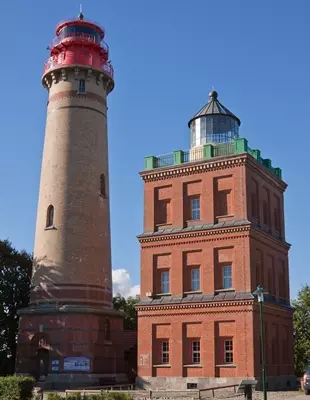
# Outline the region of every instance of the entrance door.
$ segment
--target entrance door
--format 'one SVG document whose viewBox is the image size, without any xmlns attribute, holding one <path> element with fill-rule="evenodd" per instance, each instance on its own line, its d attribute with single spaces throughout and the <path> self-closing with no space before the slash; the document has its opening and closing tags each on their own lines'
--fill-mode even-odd
<svg viewBox="0 0 310 400">
<path fill-rule="evenodd" d="M 49 351 L 46 349 L 38 349 L 37 352 L 37 379 L 41 380 L 45 380 L 48 374 L 49 360 Z"/>
</svg>

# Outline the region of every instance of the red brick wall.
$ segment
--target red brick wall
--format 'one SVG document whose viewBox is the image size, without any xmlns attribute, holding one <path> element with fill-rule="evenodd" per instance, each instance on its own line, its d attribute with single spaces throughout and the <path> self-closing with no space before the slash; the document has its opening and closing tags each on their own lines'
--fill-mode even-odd
<svg viewBox="0 0 310 400">
<path fill-rule="evenodd" d="M 274 240 L 267 236 L 254 231 L 252 231 L 251 234 L 250 244 L 251 254 L 251 260 L 252 292 L 260 284 L 264 286 L 270 293 L 278 298 L 282 298 L 288 300 L 290 299 L 289 286 L 288 252 L 288 246 L 282 244 L 278 241 Z"/>
<path fill-rule="evenodd" d="M 292 311 L 283 309 L 276 307 L 264 302 L 263 310 L 265 342 L 265 357 L 267 376 L 294 375 L 294 359 L 292 341 L 293 336 L 292 325 Z M 261 358 L 260 335 L 260 328 L 259 311 L 257 305 L 254 315 L 254 319 L 255 355 L 255 375 L 260 377 L 261 371 Z"/>
<path fill-rule="evenodd" d="M 252 305 L 246 305 L 232 306 L 226 305 L 208 308 L 189 307 L 185 309 L 176 307 L 170 310 L 158 308 L 146 311 L 143 307 L 139 313 L 138 350 L 138 376 L 217 376 L 221 377 L 234 376 L 253 376 L 254 372 L 253 353 L 253 336 Z M 233 338 L 234 344 L 234 354 L 235 360 L 234 365 L 224 367 L 222 361 L 223 354 L 221 338 Z M 157 366 L 160 348 L 156 344 L 156 340 L 163 339 L 169 339 L 170 347 L 170 361 L 168 365 Z M 200 349 L 201 365 L 192 367 L 187 342 L 194 339 L 200 339 Z"/>
<path fill-rule="evenodd" d="M 182 296 L 191 289 L 191 268 L 200 268 L 200 292 L 212 295 L 222 288 L 222 266 L 232 265 L 232 287 L 237 292 L 253 292 L 258 284 L 262 284 L 277 298 L 283 297 L 289 301 L 288 245 L 279 239 L 279 224 L 281 237 L 284 238 L 284 222 L 283 195 L 286 185 L 278 180 L 249 156 L 242 155 L 212 163 L 195 166 L 176 167 L 172 170 L 146 172 L 142 173 L 144 181 L 144 232 L 152 232 L 166 227 L 183 228 L 189 225 L 210 224 L 232 220 L 250 220 L 248 225 L 152 236 L 140 238 L 141 248 L 141 299 L 159 294 L 160 280 L 160 270 L 165 267 L 170 273 L 170 292 L 172 296 Z M 209 304 L 198 302 L 187 306 L 177 304 L 166 306 L 140 306 L 138 314 L 138 375 L 153 377 L 162 376 L 171 377 L 176 376 L 233 377 L 260 376 L 260 341 L 258 309 L 252 300 L 245 305 L 241 302 L 221 302 Z M 292 314 L 290 310 L 275 304 L 266 304 L 265 332 L 268 356 L 268 375 L 293 374 L 292 327 Z M 161 227 L 156 224 L 156 212 L 160 199 L 169 200 L 169 224 Z M 190 366 L 192 340 L 201 338 L 201 366 Z M 170 364 L 158 366 L 160 342 L 169 339 L 170 347 Z M 224 340 L 233 340 L 234 367 L 223 365 Z M 194 196 L 200 198 L 200 221 L 190 221 L 190 199 Z M 275 348 L 272 362 L 272 349 L 277 337 L 280 343 Z M 284 352 L 285 347 L 291 348 L 288 352 Z M 264 211 L 266 227 L 263 220 Z"/>
<path fill-rule="evenodd" d="M 170 270 L 170 292 L 174 295 L 178 296 L 183 294 L 183 288 L 188 286 L 185 277 L 188 279 L 186 272 L 187 265 L 184 261 L 187 257 L 188 253 L 193 254 L 188 262 L 192 265 L 200 265 L 200 289 L 205 293 L 213 293 L 217 289 L 221 289 L 220 284 L 221 279 L 218 274 L 218 263 L 232 262 L 233 287 L 237 292 L 251 291 L 251 275 L 249 265 L 249 243 L 248 232 L 238 232 L 222 234 L 216 234 L 199 238 L 188 238 L 160 241 L 155 244 L 153 242 L 143 244 L 141 251 L 141 298 L 146 298 L 148 292 L 154 293 L 158 293 L 158 286 L 160 281 L 159 274 L 160 267 L 156 264 L 156 260 L 164 259 L 169 260 L 169 264 L 162 265 L 162 267 Z"/>
<path fill-rule="evenodd" d="M 281 237 L 285 237 L 284 216 L 284 200 L 283 196 L 285 188 L 284 184 L 279 184 L 277 180 L 269 176 L 262 168 L 258 168 L 251 162 L 246 169 L 246 173 L 247 195 L 249 200 L 247 204 L 247 212 L 249 220 L 256 219 L 267 232 L 275 235 L 278 231 L 281 235 Z M 264 208 L 268 216 L 269 222 L 266 227 L 264 225 Z M 251 209 L 257 207 L 257 218 L 255 218 L 256 212 Z M 258 201 L 253 200 L 254 196 Z M 278 224 L 276 222 L 277 218 L 279 220 Z M 280 226 L 276 230 L 276 225 Z"/>
<path fill-rule="evenodd" d="M 234 219 L 246 219 L 246 196 L 245 173 L 245 165 L 230 167 L 229 172 L 222 170 L 211 171 L 207 173 L 200 173 L 193 175 L 163 179 L 144 183 L 144 232 L 151 232 L 156 230 L 155 221 L 155 210 L 157 209 L 158 195 L 163 190 L 165 199 L 170 199 L 171 209 L 171 226 L 180 228 L 184 227 L 189 219 L 188 210 L 188 197 L 199 195 L 201 204 L 201 220 L 205 223 L 215 222 L 217 216 L 217 212 L 215 199 L 219 190 L 231 190 L 230 199 L 230 212 Z M 161 188 L 166 188 L 165 191 Z"/>
<path fill-rule="evenodd" d="M 49 352 L 49 374 L 56 374 L 52 369 L 52 360 L 59 360 L 59 373 L 65 373 L 64 368 L 63 361 L 65 357 L 89 357 L 91 360 L 90 373 L 99 374 L 112 374 L 124 372 L 124 357 L 123 322 L 122 318 L 99 316 L 88 314 L 52 314 L 50 315 L 42 315 L 21 317 L 19 325 L 18 350 L 16 368 L 16 372 L 21 373 L 31 373 L 36 374 L 37 367 L 37 360 L 36 353 L 38 346 L 38 342 L 35 338 L 42 334 L 45 339 L 46 347 Z M 107 318 L 110 322 L 110 326 L 111 330 L 110 339 L 105 338 L 105 334 L 104 325 Z"/>
</svg>

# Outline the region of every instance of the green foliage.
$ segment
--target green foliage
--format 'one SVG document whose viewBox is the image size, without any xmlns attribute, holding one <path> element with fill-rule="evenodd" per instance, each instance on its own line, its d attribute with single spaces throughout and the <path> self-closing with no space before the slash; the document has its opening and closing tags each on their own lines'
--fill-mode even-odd
<svg viewBox="0 0 310 400">
<path fill-rule="evenodd" d="M 131 394 L 127 392 L 115 391 L 113 392 L 103 391 L 101 394 L 100 400 L 110 400 L 108 399 L 115 400 L 131 400 L 132 398 Z"/>
<path fill-rule="evenodd" d="M 16 351 L 16 342 L 18 326 L 18 321 L 17 310 L 27 306 L 29 302 L 30 282 L 32 267 L 32 259 L 31 255 L 24 251 L 19 252 L 7 241 L 0 241 L 0 375 L 6 375 L 14 373 L 14 366 Z"/>
<path fill-rule="evenodd" d="M 57 393 L 55 393 L 49 392 L 51 393 L 47 393 L 46 398 L 48 400 L 61 400 L 64 398 L 62 397 Z"/>
<path fill-rule="evenodd" d="M 306 367 L 310 365 L 310 286 L 306 284 L 301 289 L 298 293 L 297 299 L 292 302 L 292 304 L 295 309 L 293 320 L 294 326 L 294 345 L 295 367 L 295 372 L 298 377 L 300 377 L 304 374 Z"/>
<path fill-rule="evenodd" d="M 117 295 L 113 297 L 113 306 L 115 310 L 121 311 L 125 314 L 124 321 L 124 327 L 125 329 L 129 329 L 136 330 L 137 328 L 137 313 L 135 308 L 135 304 L 140 300 L 139 296 L 133 297 L 129 297 L 127 300 L 119 294 L 117 294 Z"/>
<path fill-rule="evenodd" d="M 0 377 L 0 400 L 30 400 L 32 397 L 32 393 L 35 381 L 32 377 L 23 377 L 9 376 L 7 377 Z"/>
<path fill-rule="evenodd" d="M 65 398 L 67 400 L 132 400 L 132 396 L 128 393 L 115 391 L 115 392 L 102 391 L 100 394 L 88 395 L 83 395 L 79 393 L 67 395 Z M 47 396 L 47 400 L 63 400 L 63 397 L 56 393 L 48 393 Z"/>
</svg>

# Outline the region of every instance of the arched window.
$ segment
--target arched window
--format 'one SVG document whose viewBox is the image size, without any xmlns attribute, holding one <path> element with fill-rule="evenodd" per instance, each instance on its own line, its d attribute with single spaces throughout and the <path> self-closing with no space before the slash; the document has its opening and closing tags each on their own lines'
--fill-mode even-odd
<svg viewBox="0 0 310 400">
<path fill-rule="evenodd" d="M 110 341 L 111 339 L 111 332 L 110 321 L 107 319 L 106 318 L 104 325 L 104 337 L 106 341 Z"/>
<path fill-rule="evenodd" d="M 49 227 L 53 227 L 54 225 L 54 209 L 53 205 L 50 205 L 47 210 L 46 222 L 46 226 L 47 228 Z"/>
<path fill-rule="evenodd" d="M 100 179 L 100 194 L 104 197 L 106 197 L 106 191 L 105 176 L 104 174 L 101 174 Z"/>
</svg>

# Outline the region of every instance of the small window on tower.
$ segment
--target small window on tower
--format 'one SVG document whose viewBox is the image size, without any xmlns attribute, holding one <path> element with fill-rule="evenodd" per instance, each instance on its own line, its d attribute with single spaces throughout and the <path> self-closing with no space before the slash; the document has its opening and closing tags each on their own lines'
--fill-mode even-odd
<svg viewBox="0 0 310 400">
<path fill-rule="evenodd" d="M 193 268 L 191 271 L 191 290 L 194 291 L 199 291 L 200 289 L 200 269 L 198 268 Z"/>
<path fill-rule="evenodd" d="M 161 273 L 161 293 L 169 293 L 169 271 L 164 271 L 162 272 Z"/>
<path fill-rule="evenodd" d="M 47 210 L 46 223 L 46 228 L 49 228 L 54 226 L 54 207 L 51 205 L 50 205 Z"/>
<path fill-rule="evenodd" d="M 161 342 L 161 363 L 164 364 L 169 364 L 169 341 L 165 340 Z"/>
<path fill-rule="evenodd" d="M 81 94 L 85 94 L 86 92 L 85 84 L 85 80 L 84 79 L 80 79 L 79 82 L 79 88 L 78 93 Z"/>
<path fill-rule="evenodd" d="M 224 363 L 227 364 L 232 364 L 233 362 L 233 340 L 231 339 L 224 341 Z"/>
<path fill-rule="evenodd" d="M 192 198 L 191 201 L 191 219 L 194 220 L 200 220 L 200 199 L 199 197 L 197 198 Z"/>
<path fill-rule="evenodd" d="M 225 267 L 224 265 L 222 272 L 223 270 L 223 289 L 228 289 L 232 288 L 232 266 L 230 265 L 226 265 Z"/>
<path fill-rule="evenodd" d="M 106 197 L 106 190 L 105 179 L 105 175 L 103 174 L 101 174 L 100 179 L 100 192 L 101 196 Z"/>
<path fill-rule="evenodd" d="M 193 364 L 200 364 L 200 340 L 194 340 L 192 343 L 192 360 Z"/>
<path fill-rule="evenodd" d="M 104 336 L 106 341 L 110 341 L 111 339 L 111 328 L 110 321 L 107 319 L 106 318 L 104 325 Z"/>
</svg>

